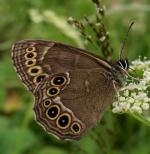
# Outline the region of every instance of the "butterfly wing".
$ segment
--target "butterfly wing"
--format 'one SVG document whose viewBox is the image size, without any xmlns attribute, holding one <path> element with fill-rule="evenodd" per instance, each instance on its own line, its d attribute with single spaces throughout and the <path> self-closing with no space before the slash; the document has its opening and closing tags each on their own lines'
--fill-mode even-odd
<svg viewBox="0 0 150 154">
<path fill-rule="evenodd" d="M 99 67 L 107 69 L 111 69 L 111 67 L 108 62 L 103 59 L 100 57 L 81 49 L 67 45 L 60 43 L 50 41 L 40 40 L 24 40 L 18 42 L 14 44 L 12 51 L 12 57 L 14 66 L 22 81 L 31 92 L 33 92 L 38 84 L 45 78 L 49 76 L 50 75 L 60 73 L 77 69 L 84 69 L 99 68 Z"/>
<path fill-rule="evenodd" d="M 95 68 L 91 69 L 79 69 L 72 71 L 52 75 L 47 78 L 39 84 L 34 92 L 35 100 L 34 106 L 34 110 L 36 117 L 36 121 L 41 125 L 42 125 L 47 132 L 52 134 L 61 139 L 70 140 L 77 140 L 84 136 L 86 132 L 90 130 L 94 125 L 100 121 L 101 117 L 106 110 L 111 104 L 115 94 L 113 83 L 112 84 L 113 79 L 112 75 L 108 72 L 101 68 Z"/>
</svg>

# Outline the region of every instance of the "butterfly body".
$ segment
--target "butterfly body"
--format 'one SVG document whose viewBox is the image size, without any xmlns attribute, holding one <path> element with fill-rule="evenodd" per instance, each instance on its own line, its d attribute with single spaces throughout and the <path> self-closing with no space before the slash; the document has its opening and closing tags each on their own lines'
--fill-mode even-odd
<svg viewBox="0 0 150 154">
<path fill-rule="evenodd" d="M 116 94 L 116 90 L 120 89 L 123 85 L 126 79 L 123 69 L 128 67 L 128 63 L 123 63 L 125 61 L 118 63 L 112 63 L 96 55 L 81 49 L 60 43 L 55 42 L 51 41 L 39 40 L 24 40 L 16 43 L 13 48 L 13 63 L 22 81 L 26 86 L 33 94 L 35 98 L 34 107 L 33 107 L 35 114 L 37 122 L 44 127 L 47 132 L 52 134 L 61 139 L 68 140 L 77 140 L 83 137 L 95 124 L 99 122 L 104 112 L 107 110 Z M 122 70 L 122 63 L 125 65 Z"/>
</svg>

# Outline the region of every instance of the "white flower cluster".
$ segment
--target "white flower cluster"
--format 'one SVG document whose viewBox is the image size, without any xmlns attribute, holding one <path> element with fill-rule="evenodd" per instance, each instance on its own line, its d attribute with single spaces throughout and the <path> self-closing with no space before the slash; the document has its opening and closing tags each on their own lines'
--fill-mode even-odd
<svg viewBox="0 0 150 154">
<path fill-rule="evenodd" d="M 132 83 L 131 81 L 126 83 L 125 87 L 120 90 L 120 93 L 119 100 L 113 103 L 112 105 L 113 107 L 112 112 L 115 113 L 136 113 L 141 114 L 144 110 L 148 110 L 150 107 L 150 99 L 148 96 L 150 81 L 150 61 L 146 60 L 142 61 L 139 59 L 134 61 L 133 60 L 131 67 L 133 69 L 137 72 L 142 72 L 142 76 L 144 76 L 138 81 L 132 80 Z"/>
</svg>

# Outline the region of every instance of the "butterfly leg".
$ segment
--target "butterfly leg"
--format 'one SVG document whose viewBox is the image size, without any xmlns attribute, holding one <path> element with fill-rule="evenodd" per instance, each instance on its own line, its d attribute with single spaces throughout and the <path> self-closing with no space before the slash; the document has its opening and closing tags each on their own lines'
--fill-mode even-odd
<svg viewBox="0 0 150 154">
<path fill-rule="evenodd" d="M 120 96 L 115 84 L 117 82 L 115 80 L 111 81 L 113 82 L 113 86 L 116 94 L 117 96 L 118 104 L 116 105 L 119 105 L 120 100 L 119 96 Z"/>
</svg>

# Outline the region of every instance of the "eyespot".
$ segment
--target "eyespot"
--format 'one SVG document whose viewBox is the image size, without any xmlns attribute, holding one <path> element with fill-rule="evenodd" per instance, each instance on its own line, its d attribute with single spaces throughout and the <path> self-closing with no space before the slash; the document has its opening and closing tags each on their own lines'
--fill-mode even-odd
<svg viewBox="0 0 150 154">
<path fill-rule="evenodd" d="M 81 130 L 81 126 L 78 122 L 74 122 L 71 126 L 71 130 L 76 134 L 80 132 Z"/>
<path fill-rule="evenodd" d="M 48 74 L 44 73 L 43 73 L 39 75 L 35 77 L 34 77 L 33 81 L 34 83 L 38 83 L 42 81 L 42 80 L 48 76 Z"/>
<path fill-rule="evenodd" d="M 51 81 L 51 84 L 55 86 L 65 85 L 64 84 L 66 83 L 67 79 L 65 77 L 61 76 L 56 76 L 58 77 L 54 77 Z"/>
<path fill-rule="evenodd" d="M 42 73 L 42 68 L 39 66 L 32 66 L 34 67 L 30 67 L 27 72 L 28 74 L 32 76 L 36 76 Z"/>
<path fill-rule="evenodd" d="M 32 59 L 36 57 L 37 55 L 37 53 L 35 52 L 30 52 L 26 53 L 24 57 L 25 57 L 26 60 Z"/>
<path fill-rule="evenodd" d="M 26 66 L 29 67 L 34 66 L 36 63 L 36 59 L 29 59 L 31 60 L 27 60 L 25 63 Z"/>
<path fill-rule="evenodd" d="M 47 92 L 48 97 L 49 96 L 53 96 L 57 95 L 60 91 L 60 88 L 56 87 L 52 87 L 48 89 Z"/>
<path fill-rule="evenodd" d="M 50 99 L 46 99 L 44 102 L 44 106 L 47 107 L 49 107 L 51 104 L 51 100 Z"/>
<path fill-rule="evenodd" d="M 56 122 L 57 126 L 61 129 L 66 129 L 70 124 L 71 120 L 71 117 L 68 113 L 64 113 L 62 114 L 57 118 Z"/>
<path fill-rule="evenodd" d="M 60 107 L 57 105 L 52 105 L 46 112 L 46 114 L 49 119 L 53 120 L 57 118 L 60 112 Z"/>
<path fill-rule="evenodd" d="M 25 50 L 27 51 L 25 52 L 31 52 L 35 51 L 36 48 L 32 46 L 31 46 Z"/>
</svg>

